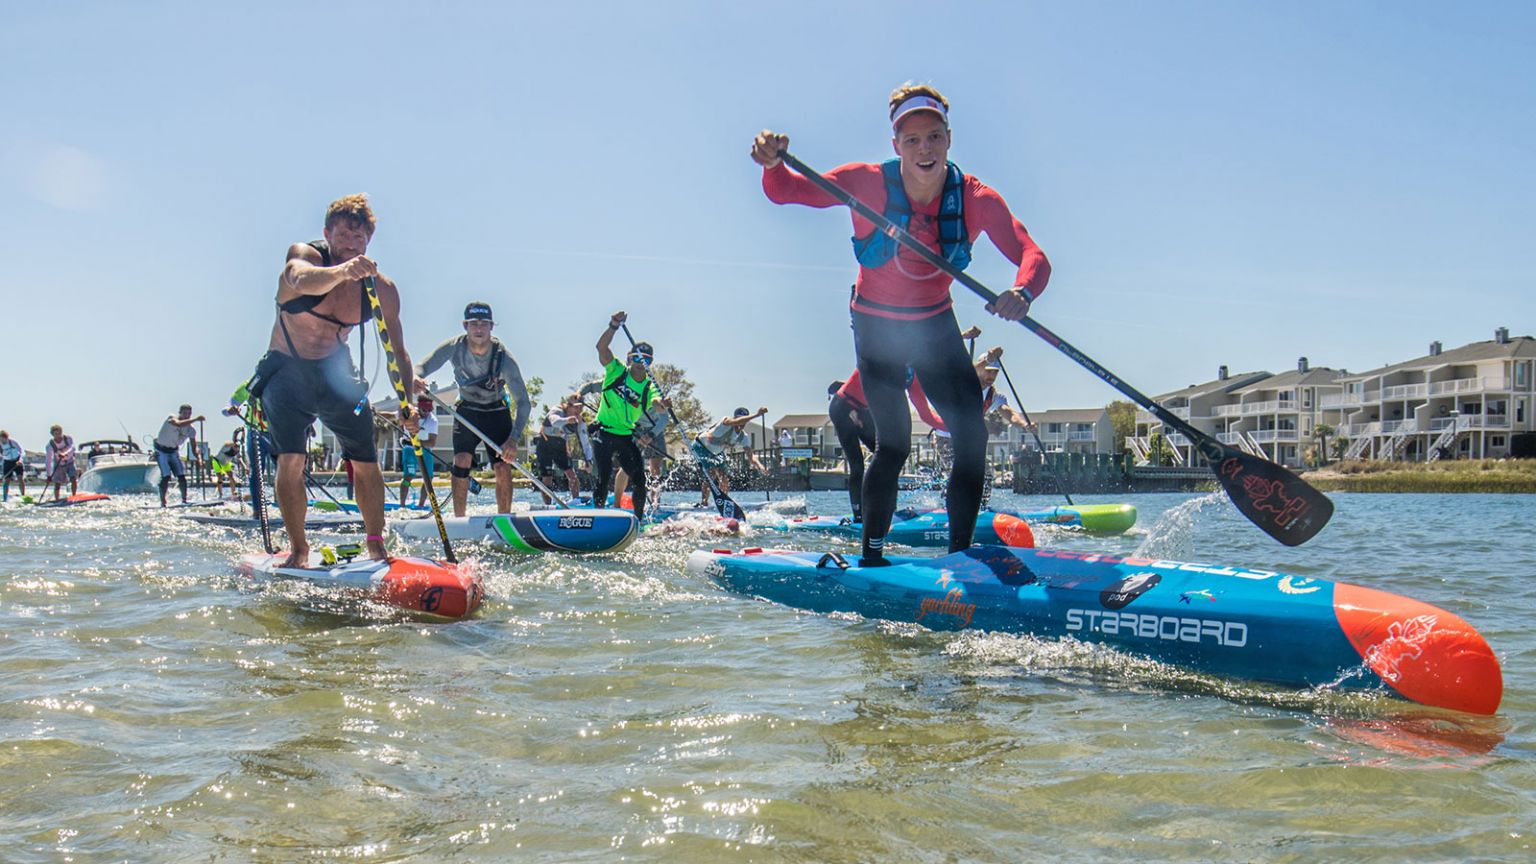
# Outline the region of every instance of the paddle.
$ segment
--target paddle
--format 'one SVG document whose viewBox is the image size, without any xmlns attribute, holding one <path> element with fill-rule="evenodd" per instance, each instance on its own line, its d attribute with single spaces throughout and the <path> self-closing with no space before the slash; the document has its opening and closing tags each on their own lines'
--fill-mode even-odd
<svg viewBox="0 0 1536 864">
<path fill-rule="evenodd" d="M 1240 512 L 1262 530 L 1281 543 L 1292 547 L 1308 541 L 1328 523 L 1334 507 L 1329 499 L 1286 468 L 1219 442 L 1124 382 L 1069 343 L 1026 315 L 1019 323 L 1192 441 Z M 992 304 L 999 296 L 885 217 L 784 150 L 777 155 L 807 179 L 969 289 Z"/>
<path fill-rule="evenodd" d="M 262 436 L 251 422 L 241 415 L 247 426 L 247 447 L 250 466 L 248 481 L 252 509 L 261 530 L 264 547 L 269 554 L 274 554 L 278 551 L 272 542 L 270 528 L 264 498 L 264 487 L 262 476 L 263 457 L 261 440 Z"/>
<path fill-rule="evenodd" d="M 735 501 L 722 491 L 706 467 L 690 445 L 688 450 L 713 495 L 719 516 L 741 520 L 747 519 L 745 511 Z M 674 425 L 681 431 L 686 428 L 669 404 L 664 404 Z M 626 324 L 624 322 L 621 326 L 633 350 L 636 343 Z M 657 389 L 665 400 L 666 396 L 658 380 Z"/>
<path fill-rule="evenodd" d="M 1045 449 L 1035 425 L 1028 415 L 1005 367 L 1000 358 L 997 362 L 1017 406 L 1027 425 L 1028 430 L 1034 439 L 1042 457 L 1042 464 L 1045 464 Z M 1061 478 L 1057 473 L 1047 468 L 1047 472 L 1051 475 L 1060 492 L 1065 498 L 1069 506 L 1075 505 L 1065 488 Z"/>
<path fill-rule="evenodd" d="M 405 388 L 396 353 L 385 320 L 383 310 L 376 291 L 374 278 L 365 276 L 361 281 L 377 330 L 385 357 L 387 372 L 399 402 L 401 417 L 408 418 L 411 407 L 410 396 Z M 457 563 L 442 517 L 434 486 L 427 482 L 425 488 L 448 563 Z M 412 433 L 409 439 L 419 464 L 426 465 L 418 435 Z"/>
<path fill-rule="evenodd" d="M 436 393 L 429 393 L 432 399 L 447 410 L 457 423 L 461 424 L 489 447 L 499 452 L 501 445 L 493 441 L 481 430 L 457 412 L 450 404 L 443 400 Z M 508 464 L 528 479 L 541 492 L 559 503 L 562 508 L 570 509 L 570 503 L 555 493 L 530 472 L 517 462 L 509 462 Z"/>
</svg>

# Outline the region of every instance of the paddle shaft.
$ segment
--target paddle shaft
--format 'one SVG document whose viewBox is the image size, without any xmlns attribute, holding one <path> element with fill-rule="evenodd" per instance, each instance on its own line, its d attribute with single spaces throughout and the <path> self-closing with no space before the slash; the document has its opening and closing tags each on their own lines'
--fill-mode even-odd
<svg viewBox="0 0 1536 864">
<path fill-rule="evenodd" d="M 1333 512 L 1332 501 L 1287 469 L 1271 461 L 1225 445 L 1195 427 L 1122 380 L 1044 326 L 1024 314 L 1018 322 L 1158 418 L 1167 426 L 1185 435 L 1202 457 L 1244 516 L 1280 542 L 1293 546 L 1307 541 L 1326 525 Z M 991 304 L 1000 297 L 900 227 L 784 150 L 778 151 L 783 161 L 812 183 L 938 268 Z"/>
<path fill-rule="evenodd" d="M 457 422 L 461 424 L 484 443 L 499 453 L 502 445 L 492 441 L 485 433 L 457 412 L 450 404 L 443 400 L 436 393 L 430 393 L 431 398 L 438 404 L 444 407 Z M 569 502 L 555 493 L 535 476 L 521 465 L 515 462 L 506 462 L 532 482 L 535 487 L 541 492 L 559 503 L 562 508 L 569 508 Z"/>
<path fill-rule="evenodd" d="M 408 417 L 411 403 L 398 362 L 398 355 L 393 346 L 381 303 L 378 297 L 374 280 L 371 276 L 362 278 L 362 286 L 369 304 L 386 360 L 387 373 L 399 402 L 402 419 Z M 435 489 L 430 482 L 425 487 L 447 562 L 457 563 L 444 523 Z M 413 432 L 409 439 L 419 464 L 425 465 L 425 458 L 417 435 Z"/>
<path fill-rule="evenodd" d="M 684 445 L 694 460 L 715 499 L 719 516 L 740 519 L 746 518 L 744 509 L 721 489 L 710 473 L 709 468 L 702 463 L 690 444 L 684 441 Z M 663 403 L 674 425 L 681 431 L 686 432 L 686 428 L 670 404 Z M 626 324 L 621 322 L 621 327 L 633 350 L 636 343 Z M 652 374 L 652 380 L 657 380 L 656 386 L 663 398 L 668 399 L 659 382 Z"/>
<path fill-rule="evenodd" d="M 1046 450 L 1035 426 L 1024 408 L 1018 393 L 1005 367 L 1000 358 L 997 362 L 1017 406 L 1025 421 L 1027 427 L 1035 441 L 1042 457 L 1042 465 L 1045 464 Z M 1058 474 L 1047 467 L 1046 471 L 1050 474 L 1058 487 L 1058 491 L 1063 495 L 1070 506 L 1074 504 L 1061 478 Z"/>
<path fill-rule="evenodd" d="M 815 184 L 885 232 L 988 302 L 996 301 L 999 295 L 960 269 L 879 213 L 814 170 L 787 151 L 779 151 L 784 162 Z M 1194 440 L 1199 440 L 1202 452 L 1213 464 L 1219 460 L 1224 449 L 1219 442 L 1194 427 L 1118 377 L 1043 325 L 1026 315 L 1017 321 L 1104 381 L 1143 407 L 1163 422 Z"/>
</svg>

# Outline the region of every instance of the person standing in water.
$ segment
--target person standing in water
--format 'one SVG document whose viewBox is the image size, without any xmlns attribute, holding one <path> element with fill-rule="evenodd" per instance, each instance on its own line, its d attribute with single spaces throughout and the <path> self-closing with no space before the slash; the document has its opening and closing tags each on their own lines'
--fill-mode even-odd
<svg viewBox="0 0 1536 864">
<path fill-rule="evenodd" d="M 180 455 L 181 446 L 187 442 L 197 440 L 193 424 L 206 420 L 203 414 L 193 418 L 191 405 L 183 404 L 176 415 L 167 416 L 154 441 L 157 462 L 161 473 L 159 487 L 160 503 L 162 508 L 167 506 L 167 492 L 173 476 L 178 482 L 182 504 L 187 502 L 187 488 L 186 469 Z"/>
<path fill-rule="evenodd" d="M 0 430 L 0 488 L 0 501 L 8 500 L 10 482 L 13 478 L 17 480 L 21 497 L 26 497 L 25 481 L 24 448 L 4 430 Z"/>
<path fill-rule="evenodd" d="M 982 492 L 986 436 L 981 409 L 981 389 L 952 309 L 950 277 L 854 212 L 854 252 L 860 267 L 850 304 L 855 351 L 876 432 L 876 446 L 863 487 L 862 562 L 867 565 L 884 565 L 884 543 L 895 509 L 899 476 L 910 449 L 910 416 L 906 408 L 906 379 L 909 368 L 921 378 L 927 395 L 954 438 L 954 465 L 946 492 L 951 552 L 970 546 Z M 827 179 L 883 214 L 960 269 L 970 264 L 973 242 L 983 232 L 1018 269 L 1013 288 L 1002 293 L 988 310 L 1008 320 L 1020 320 L 1045 288 L 1051 270 L 1046 258 L 998 193 L 947 160 L 952 141 L 948 100 L 932 86 L 908 83 L 894 90 L 888 102 L 895 158 L 881 164 L 851 163 L 829 171 Z M 840 201 L 783 164 L 781 154 L 789 144 L 788 136 L 766 129 L 754 138 L 750 156 L 762 167 L 763 192 L 775 203 L 828 207 Z"/>
<path fill-rule="evenodd" d="M 258 364 L 246 395 L 260 402 L 277 459 L 276 497 L 291 548 L 283 567 L 305 567 L 310 552 L 305 531 L 307 432 L 318 417 L 339 441 L 342 455 L 355 466 L 356 498 L 364 522 L 368 557 L 384 560 L 384 484 L 378 465 L 372 412 L 365 385 L 347 353 L 347 339 L 353 328 L 369 324 L 372 313 L 363 280 L 374 280 L 383 322 L 389 334 L 407 393 L 412 384 L 411 368 L 399 319 L 400 299 L 398 288 L 365 253 L 377 224 L 366 195 L 356 194 L 333 201 L 326 211 L 323 239 L 290 245 L 278 283 L 276 321 L 272 327 L 268 352 Z M 404 421 L 407 429 L 415 431 L 415 418 Z"/>
<path fill-rule="evenodd" d="M 465 334 L 447 339 L 425 358 L 416 370 L 419 391 L 427 393 L 425 377 L 446 363 L 450 363 L 458 390 L 455 411 L 499 446 L 484 445 L 496 482 L 495 494 L 498 514 L 510 513 L 513 495 L 511 463 L 515 461 L 531 410 L 531 401 L 517 362 L 501 341 L 491 335 L 495 325 L 492 309 L 488 303 L 476 301 L 465 306 L 463 325 Z M 452 439 L 454 458 L 450 472 L 454 516 L 465 516 L 474 455 L 483 442 L 463 422 L 455 422 Z"/>
</svg>

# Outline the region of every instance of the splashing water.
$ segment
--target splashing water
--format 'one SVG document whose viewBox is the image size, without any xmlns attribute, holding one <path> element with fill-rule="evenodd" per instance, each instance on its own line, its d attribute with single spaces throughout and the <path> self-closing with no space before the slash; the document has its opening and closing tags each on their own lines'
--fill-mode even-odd
<svg viewBox="0 0 1536 864">
<path fill-rule="evenodd" d="M 1206 495 L 1183 502 L 1167 510 L 1149 530 L 1136 549 L 1136 556 L 1175 559 L 1187 555 L 1187 550 L 1200 514 L 1211 506 L 1219 506 L 1227 499 L 1217 491 Z"/>
</svg>

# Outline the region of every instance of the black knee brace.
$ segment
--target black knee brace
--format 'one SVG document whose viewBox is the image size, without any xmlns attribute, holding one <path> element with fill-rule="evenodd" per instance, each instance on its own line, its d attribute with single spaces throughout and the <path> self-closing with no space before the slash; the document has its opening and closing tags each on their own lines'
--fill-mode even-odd
<svg viewBox="0 0 1536 864">
<path fill-rule="evenodd" d="M 468 467 L 462 467 L 457 465 L 453 465 L 450 472 L 452 477 L 461 478 L 470 478 L 471 474 L 471 469 Z"/>
</svg>

